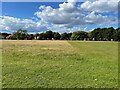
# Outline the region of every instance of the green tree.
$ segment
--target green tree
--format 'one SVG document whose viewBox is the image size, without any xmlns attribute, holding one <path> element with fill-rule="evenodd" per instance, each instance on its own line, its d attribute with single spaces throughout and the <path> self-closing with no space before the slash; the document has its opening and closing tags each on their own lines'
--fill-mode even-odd
<svg viewBox="0 0 120 90">
<path fill-rule="evenodd" d="M 45 34 L 47 40 L 52 40 L 53 37 L 54 39 L 54 35 L 52 31 L 47 31 Z"/>
<path fill-rule="evenodd" d="M 120 41 L 120 28 L 118 28 L 115 30 L 115 34 L 114 32 L 113 37 L 114 41 Z"/>
<path fill-rule="evenodd" d="M 27 40 L 28 39 L 29 40 L 33 40 L 34 39 L 34 35 L 32 34 L 28 34 Z"/>
<path fill-rule="evenodd" d="M 90 37 L 93 41 L 93 39 L 96 41 L 102 40 L 102 29 L 100 28 L 96 28 L 98 29 L 94 29 L 91 33 Z"/>
<path fill-rule="evenodd" d="M 60 40 L 61 36 L 58 32 L 55 32 L 54 35 L 54 39 L 56 40 Z"/>
<path fill-rule="evenodd" d="M 86 41 L 88 37 L 88 33 L 83 31 L 76 31 L 78 32 L 73 32 L 71 38 L 73 40 L 85 40 L 86 38 Z"/>
<path fill-rule="evenodd" d="M 40 33 L 39 36 L 39 40 L 47 40 L 46 34 L 44 33 Z"/>
<path fill-rule="evenodd" d="M 13 33 L 13 38 L 12 36 L 13 39 L 22 40 L 27 39 L 28 34 L 27 31 L 28 30 L 24 30 L 21 29 L 17 30 L 17 31 Z"/>
<path fill-rule="evenodd" d="M 62 33 L 61 36 L 61 40 L 70 40 L 71 38 L 72 33 Z"/>
<path fill-rule="evenodd" d="M 67 40 L 67 33 L 62 33 L 61 36 L 61 40 Z"/>
<path fill-rule="evenodd" d="M 109 27 L 111 28 L 107 28 L 105 31 L 105 38 L 109 41 L 111 41 L 112 38 L 113 40 L 113 36 L 115 32 L 115 31 L 113 27 Z"/>
<path fill-rule="evenodd" d="M 114 28 L 112 27 L 108 28 L 97 28 L 95 29 L 91 32 L 89 33 L 91 33 L 90 38 L 93 39 L 93 37 L 95 41 L 104 41 L 102 40 L 106 41 L 110 41 L 115 38 L 116 34 L 116 32 Z"/>
</svg>

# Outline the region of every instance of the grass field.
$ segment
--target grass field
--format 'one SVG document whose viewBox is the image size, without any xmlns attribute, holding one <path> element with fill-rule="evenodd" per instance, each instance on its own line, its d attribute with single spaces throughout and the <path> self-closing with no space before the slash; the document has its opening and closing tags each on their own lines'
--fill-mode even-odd
<svg viewBox="0 0 120 90">
<path fill-rule="evenodd" d="M 2 59 L 3 67 L 2 66 L 3 73 L 2 71 L 3 88 L 41 88 L 39 87 L 46 88 L 91 88 L 89 87 L 98 88 L 110 88 L 117 87 L 118 85 L 118 43 L 116 42 L 91 42 L 71 41 L 13 41 L 9 40 L 11 41 L 4 40 L 6 41 L 3 41 Z"/>
</svg>

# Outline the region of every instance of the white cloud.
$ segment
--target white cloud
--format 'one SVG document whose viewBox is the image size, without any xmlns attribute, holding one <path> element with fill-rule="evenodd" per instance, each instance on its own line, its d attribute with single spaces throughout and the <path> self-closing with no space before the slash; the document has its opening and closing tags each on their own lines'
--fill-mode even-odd
<svg viewBox="0 0 120 90">
<path fill-rule="evenodd" d="M 119 21 L 117 21 L 117 17 L 113 17 L 103 16 L 100 14 L 96 14 L 94 11 L 92 12 L 85 17 L 87 19 L 85 19 L 87 23 L 92 24 L 93 24 L 96 25 L 94 24 L 99 25 L 104 25 L 115 24 Z"/>
<path fill-rule="evenodd" d="M 13 30 L 10 32 L 13 32 L 15 30 L 20 29 L 20 28 L 29 30 L 29 32 L 40 32 L 45 31 L 48 29 L 55 31 L 61 32 L 67 32 L 81 30 L 87 30 L 90 24 L 91 25 L 96 25 L 110 26 L 113 24 L 117 24 L 117 14 L 116 17 L 114 16 L 104 14 L 104 13 L 117 12 L 118 5 L 118 1 L 120 0 L 100 0 L 90 1 L 86 1 L 79 5 L 74 2 L 77 0 L 68 0 L 68 2 L 65 2 L 61 4 L 59 4 L 59 8 L 52 8 L 51 6 L 47 6 L 43 5 L 39 7 L 39 11 L 35 12 L 35 15 L 39 18 L 35 18 L 33 17 L 30 19 L 21 19 L 8 16 L 1 16 L 0 19 L 0 28 L 3 28 L 0 30 L 6 30 L 8 31 Z M 86 27 L 82 29 L 81 29 L 82 27 Z"/>
<path fill-rule="evenodd" d="M 68 0 L 68 3 L 63 2 L 65 3 L 61 4 L 59 4 L 59 8 L 60 6 L 59 11 L 65 11 L 69 13 L 71 13 L 76 9 L 75 4 L 76 6 L 76 0 Z"/>
<path fill-rule="evenodd" d="M 93 2 L 87 1 L 85 2 L 81 5 L 77 6 L 75 1 L 74 0 L 72 1 L 69 0 L 68 3 L 64 2 L 63 4 L 59 4 L 59 8 L 55 9 L 50 6 L 40 6 L 40 9 L 43 9 L 39 11 L 34 14 L 38 16 L 37 17 L 41 18 L 42 21 L 46 21 L 46 22 L 55 24 L 60 25 L 62 24 L 63 25 L 66 27 L 72 28 L 73 26 L 78 25 L 92 25 L 90 24 L 103 25 L 110 24 L 110 25 L 114 23 L 114 24 L 117 23 L 117 17 L 107 16 L 106 14 L 106 16 L 99 13 L 98 15 L 96 12 L 105 12 L 116 11 L 117 6 L 117 2 L 114 2 L 119 0 L 115 0 L 113 3 L 113 0 L 103 0 L 105 1 L 101 0 L 97 0 Z M 85 15 L 85 10 L 89 10 L 88 11 Z"/>
<path fill-rule="evenodd" d="M 82 9 L 89 11 L 102 12 L 115 12 L 116 11 L 117 13 L 118 9 L 118 3 L 120 0 L 97 0 L 93 2 L 89 1 L 84 2 L 81 6 Z"/>
<path fill-rule="evenodd" d="M 6 30 L 12 32 L 13 32 L 19 29 L 26 29 L 30 31 L 28 32 L 41 32 L 45 30 L 47 30 L 47 29 L 43 24 L 42 26 L 41 22 L 35 22 L 32 20 L 26 19 L 22 19 L 21 21 L 21 19 L 8 16 L 0 16 L 0 29 L 2 30 Z"/>
</svg>

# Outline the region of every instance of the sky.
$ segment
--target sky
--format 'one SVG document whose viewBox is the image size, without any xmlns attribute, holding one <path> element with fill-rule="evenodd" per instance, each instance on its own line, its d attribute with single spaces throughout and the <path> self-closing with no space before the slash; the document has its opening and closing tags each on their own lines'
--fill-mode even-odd
<svg viewBox="0 0 120 90">
<path fill-rule="evenodd" d="M 30 33 L 38 33 L 45 32 L 49 30 L 53 30 L 51 31 L 62 33 L 66 32 L 83 31 L 90 31 L 96 28 L 100 28 L 111 27 L 117 28 L 118 26 L 118 1 L 120 0 L 87 0 L 84 2 L 77 2 L 74 0 L 69 0 L 66 2 L 2 2 L 2 15 L 0 15 L 0 32 L 12 33 L 19 29 L 24 29 L 28 31 Z"/>
</svg>

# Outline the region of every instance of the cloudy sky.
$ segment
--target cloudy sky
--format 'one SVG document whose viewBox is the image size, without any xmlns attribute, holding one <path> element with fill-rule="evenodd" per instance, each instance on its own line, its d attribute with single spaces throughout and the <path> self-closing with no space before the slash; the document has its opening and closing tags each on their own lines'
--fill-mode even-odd
<svg viewBox="0 0 120 90">
<path fill-rule="evenodd" d="M 11 33 L 19 29 L 26 29 L 30 33 L 44 32 L 48 30 L 56 31 L 61 33 L 66 32 L 71 32 L 83 30 L 84 31 L 90 31 L 94 29 L 94 28 L 103 27 L 112 27 L 117 28 L 118 26 L 118 1 L 120 0 L 87 0 L 84 2 L 77 2 L 74 0 L 69 0 L 66 2 L 3 2 L 2 5 L 2 14 L 0 17 L 0 32 L 4 32 Z"/>
</svg>

